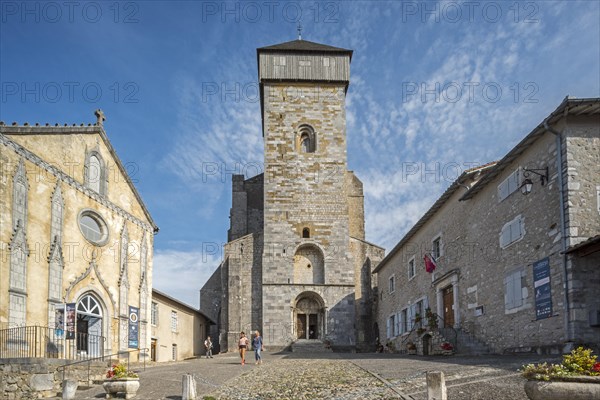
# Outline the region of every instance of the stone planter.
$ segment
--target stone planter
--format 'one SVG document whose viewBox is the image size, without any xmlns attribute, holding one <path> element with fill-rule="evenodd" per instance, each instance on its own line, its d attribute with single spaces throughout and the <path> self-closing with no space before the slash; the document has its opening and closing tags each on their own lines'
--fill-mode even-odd
<svg viewBox="0 0 600 400">
<path fill-rule="evenodd" d="M 578 377 L 565 377 L 560 380 L 543 381 L 533 380 L 528 380 L 525 384 L 525 391 L 529 399 L 534 400 L 581 400 L 600 399 L 600 377 L 595 377 L 582 376 Z"/>
<path fill-rule="evenodd" d="M 124 393 L 126 399 L 130 399 L 136 396 L 137 391 L 140 385 L 139 378 L 120 378 L 107 380 L 103 383 L 103 388 L 106 393 L 106 398 L 109 399 L 114 398 L 119 393 Z"/>
</svg>

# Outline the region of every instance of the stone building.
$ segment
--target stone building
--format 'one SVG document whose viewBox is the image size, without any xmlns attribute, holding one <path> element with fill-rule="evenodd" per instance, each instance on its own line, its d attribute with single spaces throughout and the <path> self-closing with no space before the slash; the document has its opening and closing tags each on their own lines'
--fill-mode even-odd
<svg viewBox="0 0 600 400">
<path fill-rule="evenodd" d="M 236 349 L 239 331 L 260 329 L 271 348 L 284 348 L 300 339 L 322 341 L 333 347 L 367 349 L 373 346 L 377 335 L 374 322 L 372 270 L 383 256 L 383 249 L 365 241 L 362 184 L 352 171 L 347 171 L 345 101 L 349 83 L 352 51 L 302 40 L 297 40 L 257 49 L 257 53 L 264 145 L 264 173 L 245 180 L 243 176 L 233 176 L 231 219 L 222 263 L 201 290 L 201 309 L 216 321 L 222 351 Z"/>
<path fill-rule="evenodd" d="M 420 354 L 436 353 L 441 341 L 451 341 L 458 352 L 562 352 L 577 344 L 600 348 L 600 192 L 600 99 L 582 99 L 566 98 L 552 113 L 499 161 L 465 172 L 446 191 L 379 264 L 375 271 L 380 292 L 377 314 L 378 323 L 386 328 L 387 343 L 401 351 L 405 351 L 409 342 L 415 343 Z M 432 274 L 425 271 L 424 255 L 432 256 L 437 265 Z M 433 320 L 427 318 L 427 307 L 433 312 Z M 437 323 L 442 329 L 430 329 Z"/>
<path fill-rule="evenodd" d="M 153 237 L 158 229 L 110 142 L 103 127 L 104 115 L 97 110 L 97 123 L 77 126 L 6 125 L 0 122 L 0 358 L 26 356 L 43 342 L 36 356 L 64 358 L 104 355 L 137 348 L 150 348 L 150 338 L 148 328 L 152 280 Z"/>
<path fill-rule="evenodd" d="M 151 333 L 150 357 L 152 361 L 162 362 L 182 360 L 200 356 L 205 354 L 204 342 L 209 332 L 209 327 L 213 322 L 200 311 L 160 291 L 153 289 L 150 315 Z"/>
</svg>

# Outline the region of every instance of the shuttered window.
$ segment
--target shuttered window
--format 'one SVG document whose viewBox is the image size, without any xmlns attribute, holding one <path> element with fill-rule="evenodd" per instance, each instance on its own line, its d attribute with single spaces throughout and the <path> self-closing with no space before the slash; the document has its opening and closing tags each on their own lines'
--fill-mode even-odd
<svg viewBox="0 0 600 400">
<path fill-rule="evenodd" d="M 502 182 L 498 187 L 498 201 L 500 202 L 502 201 L 519 188 L 520 184 L 520 171 L 521 170 L 517 169 Z"/>
<path fill-rule="evenodd" d="M 504 278 L 505 290 L 505 309 L 510 310 L 519 307 L 523 306 L 523 290 L 522 290 L 524 283 L 524 270 L 518 270 L 512 272 Z"/>
<path fill-rule="evenodd" d="M 519 240 L 523 237 L 525 233 L 524 224 L 524 218 L 520 215 L 514 219 L 504 225 L 501 231 L 500 236 L 500 247 L 504 248 L 513 243 Z"/>
</svg>

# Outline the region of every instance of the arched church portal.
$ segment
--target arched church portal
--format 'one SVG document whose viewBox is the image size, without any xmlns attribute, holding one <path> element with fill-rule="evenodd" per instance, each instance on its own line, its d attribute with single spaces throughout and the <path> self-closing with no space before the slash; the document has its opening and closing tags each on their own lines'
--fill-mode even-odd
<svg viewBox="0 0 600 400">
<path fill-rule="evenodd" d="M 100 301 L 94 296 L 88 293 L 82 296 L 76 304 L 76 317 L 77 331 L 76 337 L 77 345 L 78 353 L 92 357 L 102 356 L 103 352 L 103 314 Z"/>
<path fill-rule="evenodd" d="M 317 293 L 311 292 L 304 292 L 297 297 L 294 309 L 294 318 L 296 339 L 302 339 L 323 340 L 325 336 L 325 305 L 323 299 Z"/>
</svg>

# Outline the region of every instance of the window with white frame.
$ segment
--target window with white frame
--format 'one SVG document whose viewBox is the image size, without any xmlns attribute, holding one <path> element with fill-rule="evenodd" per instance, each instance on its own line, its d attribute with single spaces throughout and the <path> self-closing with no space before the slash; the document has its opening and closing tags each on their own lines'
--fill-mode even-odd
<svg viewBox="0 0 600 400">
<path fill-rule="evenodd" d="M 392 275 L 389 279 L 389 284 L 388 291 L 390 294 L 394 292 L 395 290 L 395 275 Z"/>
<path fill-rule="evenodd" d="M 151 325 L 157 326 L 158 316 L 158 305 L 156 302 L 152 302 L 151 305 Z"/>
<path fill-rule="evenodd" d="M 501 231 L 500 238 L 500 247 L 504 248 L 517 241 L 523 238 L 525 233 L 524 224 L 524 218 L 520 215 L 514 219 L 504 225 Z"/>
<path fill-rule="evenodd" d="M 178 332 L 178 316 L 176 311 L 172 311 L 171 314 L 171 331 L 174 332 Z"/>
<path fill-rule="evenodd" d="M 411 279 L 415 276 L 416 272 L 415 267 L 415 257 L 413 256 L 408 262 L 408 278 Z"/>
<path fill-rule="evenodd" d="M 509 273 L 504 279 L 505 291 L 505 310 L 511 310 L 523 306 L 523 288 L 525 285 L 525 269 L 519 269 Z"/>
<path fill-rule="evenodd" d="M 402 310 L 400 314 L 400 332 L 403 333 L 407 332 L 408 330 L 408 311 L 406 308 Z"/>
<path fill-rule="evenodd" d="M 506 178 L 503 182 L 498 185 L 498 201 L 501 202 L 511 194 L 519 189 L 520 183 L 520 169 L 517 169 Z"/>
<path fill-rule="evenodd" d="M 391 338 L 397 336 L 397 331 L 396 316 L 392 315 L 388 318 L 387 323 L 387 338 Z"/>
<path fill-rule="evenodd" d="M 441 236 L 438 236 L 432 240 L 432 255 L 435 260 L 437 260 L 442 254 L 442 249 Z"/>
<path fill-rule="evenodd" d="M 177 344 L 172 344 L 172 360 L 175 361 L 177 360 Z"/>
</svg>

